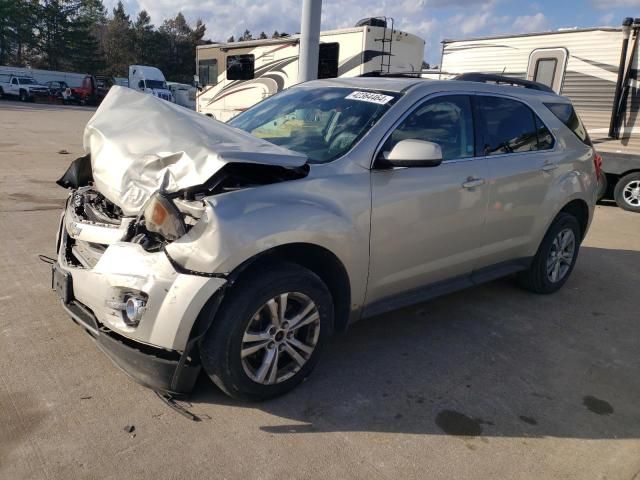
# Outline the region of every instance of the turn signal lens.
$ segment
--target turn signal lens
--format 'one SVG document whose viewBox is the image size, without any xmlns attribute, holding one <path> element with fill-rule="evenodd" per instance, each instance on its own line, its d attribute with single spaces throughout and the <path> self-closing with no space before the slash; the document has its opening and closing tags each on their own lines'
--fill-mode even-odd
<svg viewBox="0 0 640 480">
<path fill-rule="evenodd" d="M 147 230 L 157 233 L 167 240 L 173 241 L 183 236 L 186 232 L 186 228 L 184 222 L 180 213 L 171 200 L 156 192 L 150 199 L 144 209 L 144 217 Z"/>
</svg>

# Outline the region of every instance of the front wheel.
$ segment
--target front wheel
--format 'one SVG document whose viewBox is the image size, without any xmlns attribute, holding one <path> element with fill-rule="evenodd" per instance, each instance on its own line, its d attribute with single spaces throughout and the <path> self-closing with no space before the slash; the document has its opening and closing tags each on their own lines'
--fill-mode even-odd
<svg viewBox="0 0 640 480">
<path fill-rule="evenodd" d="M 293 389 L 309 375 L 316 363 L 333 327 L 333 304 L 331 295 L 326 286 L 319 277 L 309 270 L 295 264 L 283 263 L 272 267 L 254 271 L 249 278 L 243 279 L 229 291 L 209 331 L 200 345 L 201 359 L 205 370 L 215 384 L 232 397 L 252 401 L 263 400 L 281 395 Z"/>
<path fill-rule="evenodd" d="M 614 191 L 614 197 L 617 205 L 625 210 L 640 213 L 640 172 L 634 172 L 623 177 L 617 182 Z"/>
<path fill-rule="evenodd" d="M 568 279 L 575 265 L 581 240 L 581 230 L 577 219 L 572 215 L 562 212 L 556 218 L 549 228 L 528 270 L 520 273 L 518 279 L 521 286 L 536 293 L 545 294 L 553 293 L 560 289 Z"/>
</svg>

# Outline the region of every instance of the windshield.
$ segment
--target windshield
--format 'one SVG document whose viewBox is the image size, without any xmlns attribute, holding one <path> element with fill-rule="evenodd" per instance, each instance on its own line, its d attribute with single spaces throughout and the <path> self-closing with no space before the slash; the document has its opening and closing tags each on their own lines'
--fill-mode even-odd
<svg viewBox="0 0 640 480">
<path fill-rule="evenodd" d="M 20 77 L 19 80 L 20 84 L 25 85 L 36 84 L 36 83 L 33 79 L 24 77 Z"/>
<path fill-rule="evenodd" d="M 157 89 L 167 89 L 167 86 L 165 81 L 155 80 L 145 80 L 146 86 L 146 88 Z"/>
<path fill-rule="evenodd" d="M 371 128 L 399 97 L 398 93 L 330 87 L 320 88 L 306 88 L 302 87 L 288 90 L 267 99 L 232 119 L 228 124 L 246 131 L 253 135 L 307 156 L 311 163 L 325 163 L 344 155 Z"/>
</svg>

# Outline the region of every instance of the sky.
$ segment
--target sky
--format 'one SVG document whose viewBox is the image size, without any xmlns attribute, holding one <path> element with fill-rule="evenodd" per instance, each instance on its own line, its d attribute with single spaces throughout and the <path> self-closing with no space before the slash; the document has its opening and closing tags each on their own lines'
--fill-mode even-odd
<svg viewBox="0 0 640 480">
<path fill-rule="evenodd" d="M 624 17 L 640 17 L 640 0 L 542 0 L 536 1 L 486 0 L 323 0 L 322 17 L 322 30 L 351 27 L 361 18 L 377 16 L 393 17 L 396 28 L 420 36 L 426 40 L 425 60 L 434 66 L 440 63 L 440 43 L 444 38 L 457 39 L 488 35 L 545 31 L 561 28 L 605 26 L 619 26 Z M 150 14 L 153 23 L 157 26 L 166 18 L 174 16 L 180 10 L 192 24 L 198 17 L 205 22 L 207 29 L 206 38 L 216 41 L 224 41 L 232 35 L 238 36 L 247 28 L 256 36 L 263 30 L 269 35 L 275 30 L 294 33 L 299 31 L 302 0 L 262 0 L 258 1 L 192 0 L 123 0 L 127 12 L 133 19 L 139 10 L 144 9 Z M 111 9 L 118 0 L 106 0 L 105 5 Z"/>
</svg>

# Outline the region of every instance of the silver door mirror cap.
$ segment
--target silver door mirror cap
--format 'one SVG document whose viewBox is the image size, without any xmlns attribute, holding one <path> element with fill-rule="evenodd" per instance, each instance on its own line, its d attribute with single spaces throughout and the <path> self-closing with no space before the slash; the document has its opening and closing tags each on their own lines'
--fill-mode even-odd
<svg viewBox="0 0 640 480">
<path fill-rule="evenodd" d="M 437 143 L 416 139 L 406 139 L 398 142 L 386 156 L 386 162 L 393 166 L 412 167 L 421 167 L 436 166 L 440 164 L 443 159 L 441 147 Z"/>
</svg>

